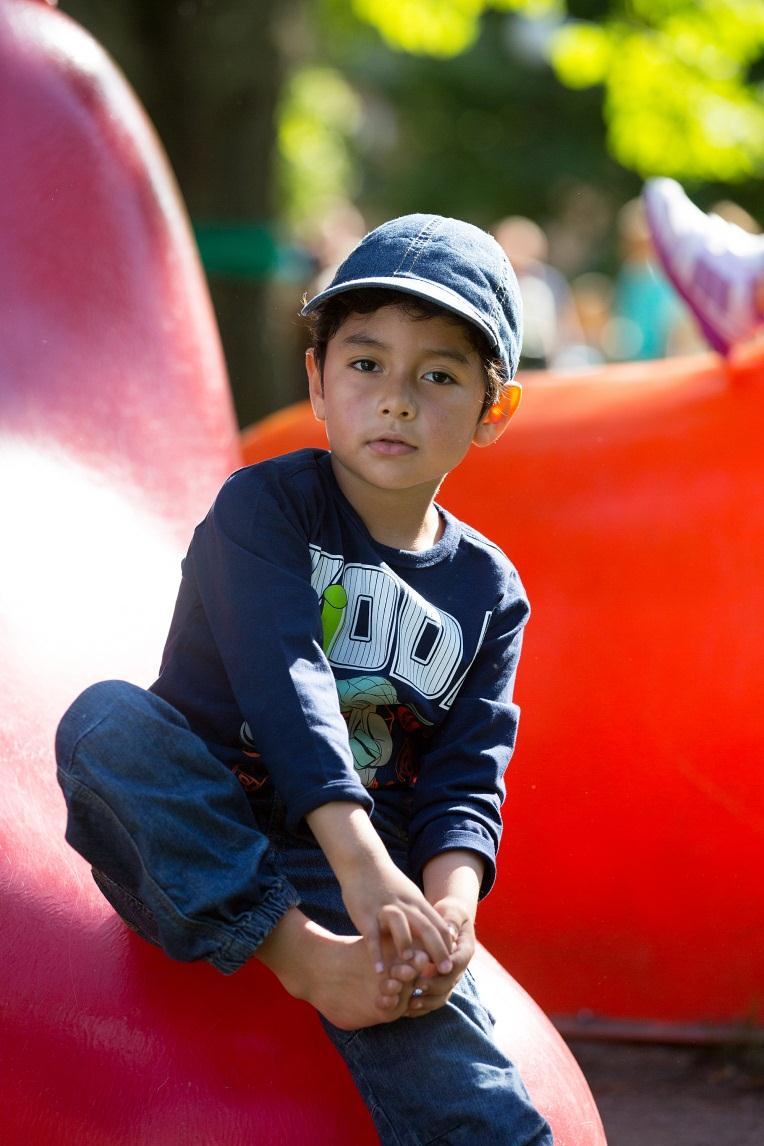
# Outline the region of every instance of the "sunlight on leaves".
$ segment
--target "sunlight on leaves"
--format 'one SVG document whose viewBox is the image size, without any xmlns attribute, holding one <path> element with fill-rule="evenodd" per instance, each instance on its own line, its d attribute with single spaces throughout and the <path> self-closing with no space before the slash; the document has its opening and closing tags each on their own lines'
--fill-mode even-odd
<svg viewBox="0 0 764 1146">
<path fill-rule="evenodd" d="M 305 222 L 320 217 L 333 204 L 346 196 L 352 183 L 354 170 L 351 140 L 360 123 L 362 109 L 360 97 L 337 70 L 328 68 L 308 67 L 295 72 L 284 92 L 278 114 L 277 131 L 282 201 L 286 217 L 294 222 Z"/>
<path fill-rule="evenodd" d="M 681 178 L 716 179 L 731 181 L 752 177 L 764 164 L 764 102 L 721 68 L 714 74 L 706 70 L 702 56 L 684 54 L 682 43 L 665 36 L 648 37 L 623 34 L 606 83 L 605 111 L 610 150 L 618 161 L 643 175 L 664 174 Z"/>
<path fill-rule="evenodd" d="M 468 51 L 477 41 L 486 12 L 492 11 L 543 21 L 549 62 L 559 81 L 572 90 L 602 86 L 607 150 L 620 164 L 645 176 L 665 174 L 683 178 L 732 182 L 759 177 L 764 173 L 764 86 L 754 78 L 764 55 L 764 0 L 611 0 L 598 6 L 599 19 L 570 19 L 567 0 L 335 0 L 334 20 L 340 7 L 345 25 L 363 24 L 373 29 L 389 48 L 400 53 L 446 60 Z M 362 112 L 361 98 L 338 71 L 318 67 L 298 70 L 282 99 L 279 128 L 283 196 L 290 219 L 313 219 L 341 197 L 353 194 L 356 171 L 354 155 Z M 507 43 L 513 34 L 511 21 L 507 23 Z"/>
<path fill-rule="evenodd" d="M 552 36 L 549 57 L 559 79 L 572 89 L 602 84 L 605 90 L 604 108 L 610 153 L 622 164 L 646 176 L 658 174 L 733 182 L 754 177 L 764 171 L 764 90 L 749 80 L 749 69 L 764 53 L 764 4 L 759 0 L 625 0 L 611 4 L 611 14 L 600 23 L 569 21 Z"/>
<path fill-rule="evenodd" d="M 473 44 L 478 35 L 481 15 L 489 8 L 520 13 L 530 16 L 539 16 L 562 12 L 565 7 L 561 0 L 461 0 L 352 0 L 352 7 L 357 17 L 375 28 L 390 47 L 405 52 L 446 58 L 458 55 Z"/>
<path fill-rule="evenodd" d="M 353 8 L 357 16 L 373 26 L 390 46 L 410 53 L 449 57 L 464 51 L 476 38 L 483 5 L 482 0 L 353 0 Z"/>
<path fill-rule="evenodd" d="M 604 29 L 593 24 L 569 22 L 553 38 L 550 53 L 551 62 L 560 80 L 567 86 L 573 88 L 584 88 L 605 82 L 611 65 L 612 39 Z"/>
</svg>

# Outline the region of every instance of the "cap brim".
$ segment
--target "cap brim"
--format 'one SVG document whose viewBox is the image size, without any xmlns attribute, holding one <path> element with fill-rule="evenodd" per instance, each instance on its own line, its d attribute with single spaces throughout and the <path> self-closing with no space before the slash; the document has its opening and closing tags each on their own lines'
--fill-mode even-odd
<svg viewBox="0 0 764 1146">
<path fill-rule="evenodd" d="M 456 292 L 447 287 L 422 279 L 411 276 L 379 276 L 352 280 L 331 286 L 317 294 L 304 305 L 300 313 L 305 316 L 324 301 L 337 295 L 355 290 L 369 288 L 380 288 L 393 290 L 431 301 L 475 325 L 486 335 L 493 349 L 501 355 L 501 348 L 495 333 L 479 312 Z"/>
</svg>

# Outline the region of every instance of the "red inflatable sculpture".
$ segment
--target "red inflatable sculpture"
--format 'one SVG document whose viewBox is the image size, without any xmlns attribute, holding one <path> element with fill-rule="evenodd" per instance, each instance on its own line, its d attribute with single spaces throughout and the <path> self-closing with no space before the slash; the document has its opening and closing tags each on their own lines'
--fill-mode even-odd
<svg viewBox="0 0 764 1146">
<path fill-rule="evenodd" d="M 2 719 L 0 726 L 0 992 L 2 1080 L 0 1139 L 5 1146 L 43 1146 L 60 1141 L 85 1146 L 186 1146 L 187 1142 L 289 1146 L 371 1143 L 376 1139 L 367 1112 L 310 1007 L 291 999 L 256 961 L 229 979 L 205 965 L 178 965 L 128 932 L 96 891 L 85 864 L 64 842 L 64 807 L 54 777 L 53 734 L 59 715 L 80 689 L 96 678 L 118 676 L 146 684 L 155 674 L 186 541 L 226 474 L 242 463 L 217 334 L 184 212 L 152 131 L 127 86 L 92 39 L 52 8 L 34 0 L 0 0 L 0 234 L 0 500 L 3 522 L 0 604 Z M 484 951 L 475 966 L 498 1016 L 499 1038 L 523 1071 L 535 1099 L 553 1124 L 558 1146 L 598 1146 L 605 1141 L 591 1094 L 563 1042 L 532 1001 Z"/>
<path fill-rule="evenodd" d="M 712 356 L 593 370 L 585 375 L 528 377 L 520 412 L 497 446 L 474 452 L 443 486 L 442 502 L 499 542 L 518 564 L 535 609 L 527 632 L 517 694 L 523 709 L 518 750 L 511 766 L 499 884 L 480 910 L 480 935 L 566 1031 L 601 1035 L 693 1039 L 753 1035 L 764 1022 L 764 900 L 761 889 L 764 824 L 764 730 L 759 693 L 764 674 L 764 510 L 761 430 L 764 420 L 764 359 L 748 356 L 727 365 Z M 275 415 L 243 435 L 247 461 L 326 439 L 305 404 Z"/>
</svg>

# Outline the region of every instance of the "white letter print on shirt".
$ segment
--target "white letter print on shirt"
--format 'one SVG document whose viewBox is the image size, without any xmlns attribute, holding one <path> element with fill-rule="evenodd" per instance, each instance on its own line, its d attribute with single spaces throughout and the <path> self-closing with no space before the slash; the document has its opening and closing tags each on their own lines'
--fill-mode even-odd
<svg viewBox="0 0 764 1146">
<path fill-rule="evenodd" d="M 463 634 L 458 621 L 423 598 L 385 566 L 370 566 L 354 563 L 345 564 L 341 556 L 327 554 L 311 544 L 312 585 L 321 601 L 329 587 L 334 616 L 324 650 L 330 662 L 337 667 L 359 669 L 369 672 L 379 672 L 386 668 L 390 678 L 406 682 L 429 700 L 446 693 L 440 707 L 449 709 L 467 671 L 453 688 L 464 653 Z M 491 612 L 486 614 L 477 646 L 470 660 L 478 653 Z M 339 612 L 334 601 L 342 600 Z"/>
</svg>

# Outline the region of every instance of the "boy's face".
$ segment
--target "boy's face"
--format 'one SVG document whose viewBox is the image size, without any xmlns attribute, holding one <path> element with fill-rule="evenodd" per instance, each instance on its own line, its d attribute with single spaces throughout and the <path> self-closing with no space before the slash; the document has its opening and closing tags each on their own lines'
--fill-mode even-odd
<svg viewBox="0 0 764 1146">
<path fill-rule="evenodd" d="M 310 350 L 307 359 L 311 401 L 317 418 L 325 421 L 337 479 L 350 500 L 379 489 L 432 498 L 444 476 L 462 460 L 472 442 L 488 446 L 505 428 L 496 418 L 484 422 L 480 417 L 486 392 L 481 360 L 460 324 L 441 318 L 412 318 L 397 306 L 388 306 L 369 314 L 350 314 L 327 345 L 323 379 Z"/>
</svg>

